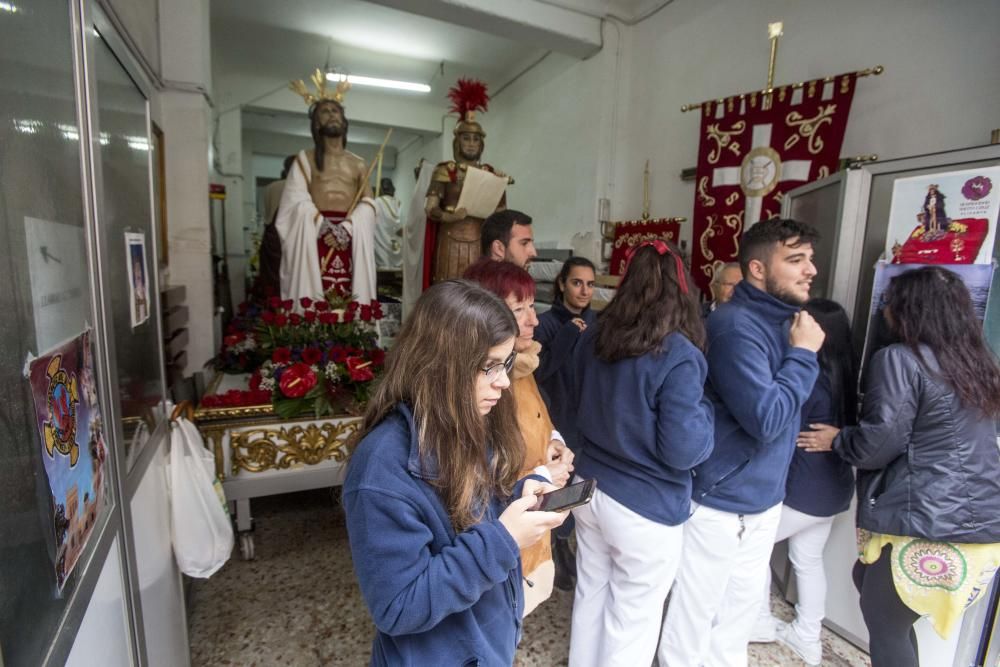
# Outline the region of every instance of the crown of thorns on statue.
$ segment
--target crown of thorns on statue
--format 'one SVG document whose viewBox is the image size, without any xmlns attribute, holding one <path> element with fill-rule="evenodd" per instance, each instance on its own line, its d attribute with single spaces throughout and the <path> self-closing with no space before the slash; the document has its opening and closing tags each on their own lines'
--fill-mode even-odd
<svg viewBox="0 0 1000 667">
<path fill-rule="evenodd" d="M 487 111 L 489 99 L 486 84 L 480 80 L 460 78 L 454 86 L 450 88 L 447 95 L 452 102 L 448 112 L 457 113 L 460 119 L 455 129 L 456 135 L 462 132 L 474 132 L 485 136 L 483 129 L 475 119 L 475 112 L 479 111 L 483 112 Z"/>
<path fill-rule="evenodd" d="M 317 68 L 312 75 L 311 79 L 315 87 L 315 92 L 310 91 L 302 79 L 290 82 L 289 88 L 301 96 L 309 107 L 318 102 L 330 100 L 342 105 L 345 95 L 352 86 L 344 76 L 333 89 L 327 89 L 327 79 L 325 73 Z"/>
</svg>

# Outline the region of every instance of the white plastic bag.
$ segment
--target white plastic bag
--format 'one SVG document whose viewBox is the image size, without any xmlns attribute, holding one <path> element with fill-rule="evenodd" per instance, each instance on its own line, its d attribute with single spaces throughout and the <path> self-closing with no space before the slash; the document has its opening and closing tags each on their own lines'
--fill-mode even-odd
<svg viewBox="0 0 1000 667">
<path fill-rule="evenodd" d="M 169 470 L 171 505 L 171 529 L 174 552 L 179 569 L 191 577 L 206 578 L 218 571 L 229 559 L 234 545 L 234 533 L 221 485 L 215 474 L 214 457 L 204 446 L 202 438 L 196 427 L 187 419 L 180 417 L 171 422 L 171 444 Z"/>
</svg>

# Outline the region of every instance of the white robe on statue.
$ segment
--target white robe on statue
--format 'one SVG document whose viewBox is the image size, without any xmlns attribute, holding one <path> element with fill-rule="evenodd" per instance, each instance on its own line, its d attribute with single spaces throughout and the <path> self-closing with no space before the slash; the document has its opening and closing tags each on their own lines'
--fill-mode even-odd
<svg viewBox="0 0 1000 667">
<path fill-rule="evenodd" d="M 281 298 L 294 300 L 296 310 L 301 310 L 299 299 L 306 297 L 315 300 L 324 298 L 317 241 L 325 220 L 313 202 L 309 189 L 311 178 L 310 161 L 305 151 L 300 151 L 286 181 L 275 225 L 281 239 L 282 249 L 280 272 L 280 286 Z M 352 234 L 352 293 L 354 299 L 365 304 L 377 299 L 374 248 L 374 235 L 376 220 L 375 202 L 371 197 L 364 197 L 342 224 Z"/>
</svg>

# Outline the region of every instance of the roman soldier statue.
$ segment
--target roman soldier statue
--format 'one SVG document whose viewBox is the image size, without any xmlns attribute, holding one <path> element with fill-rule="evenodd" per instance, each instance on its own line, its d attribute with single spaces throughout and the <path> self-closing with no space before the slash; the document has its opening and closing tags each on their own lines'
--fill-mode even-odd
<svg viewBox="0 0 1000 667">
<path fill-rule="evenodd" d="M 457 208 L 467 171 L 471 167 L 482 169 L 501 176 L 505 176 L 490 165 L 481 162 L 486 134 L 482 127 L 475 119 L 476 111 L 487 111 L 488 99 L 486 85 L 479 81 L 460 78 L 456 85 L 450 89 L 448 95 L 452 103 L 450 111 L 459 114 L 459 121 L 454 129 L 453 160 L 439 163 L 434 169 L 426 200 L 426 210 L 429 220 L 426 228 L 424 252 L 424 286 L 452 278 L 460 277 L 466 267 L 480 256 L 480 232 L 483 219 L 469 216 L 463 208 Z M 502 210 L 507 206 L 504 194 L 496 210 Z"/>
</svg>

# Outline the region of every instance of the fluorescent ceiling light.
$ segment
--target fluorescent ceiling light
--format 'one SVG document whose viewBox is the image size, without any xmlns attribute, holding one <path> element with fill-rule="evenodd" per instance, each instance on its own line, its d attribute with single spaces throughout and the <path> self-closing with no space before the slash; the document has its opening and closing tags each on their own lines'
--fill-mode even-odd
<svg viewBox="0 0 1000 667">
<path fill-rule="evenodd" d="M 4 11 L 10 13 L 19 13 L 19 8 L 15 5 L 5 1 L 0 0 L 0 11 Z"/>
<path fill-rule="evenodd" d="M 425 84 L 354 75 L 346 75 L 347 81 L 353 85 L 359 85 L 402 90 L 424 93 L 430 93 L 431 87 Z M 326 74 L 326 78 L 331 81 L 340 81 L 344 79 L 345 75 L 331 72 Z"/>
</svg>

